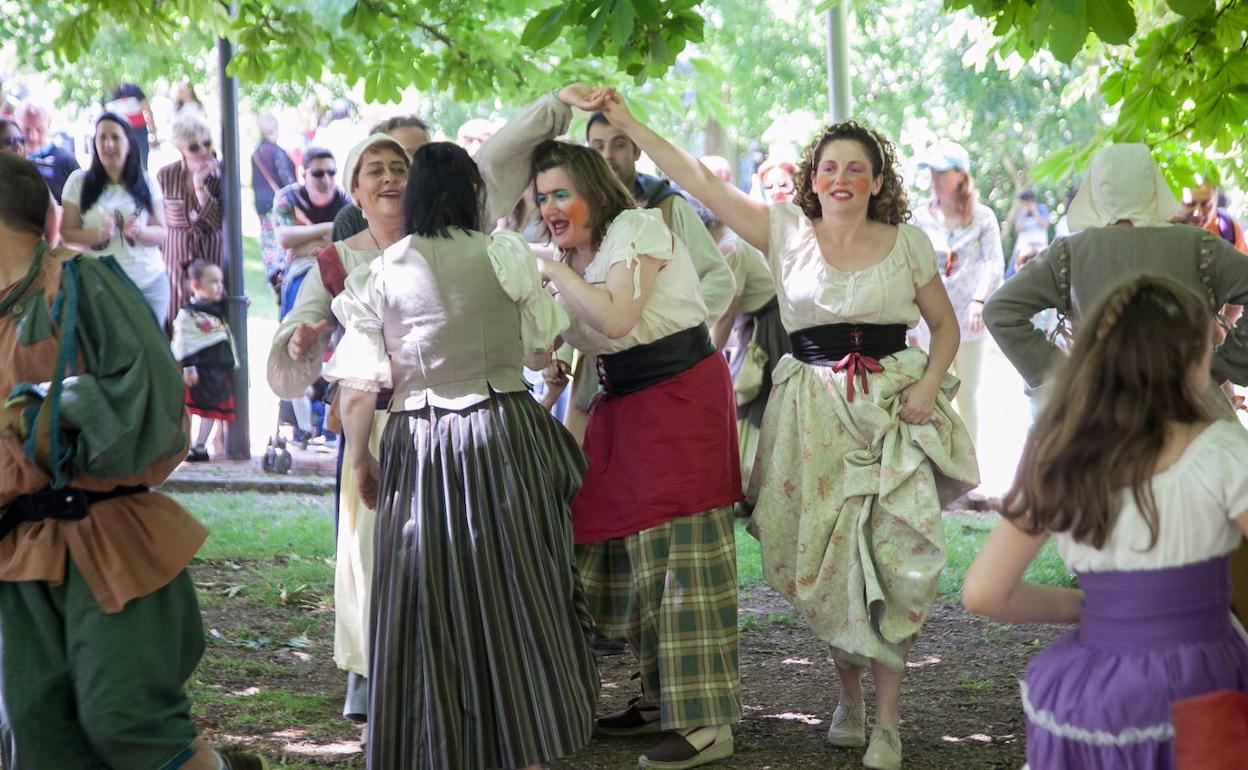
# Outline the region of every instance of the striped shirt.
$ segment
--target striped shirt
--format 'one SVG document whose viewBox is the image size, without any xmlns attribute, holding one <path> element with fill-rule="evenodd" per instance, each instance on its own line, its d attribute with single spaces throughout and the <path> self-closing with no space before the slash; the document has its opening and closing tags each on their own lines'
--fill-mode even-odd
<svg viewBox="0 0 1248 770">
<path fill-rule="evenodd" d="M 218 175 L 209 176 L 204 185 L 210 195 L 202 209 L 193 188 L 191 173 L 182 160 L 159 169 L 158 180 L 164 195 L 164 215 L 167 233 L 163 251 L 167 273 L 170 277 L 171 289 L 169 318 L 173 318 L 190 297 L 189 277 L 187 271 L 190 264 L 198 259 L 222 268 L 224 272 L 221 194 L 221 181 Z"/>
</svg>

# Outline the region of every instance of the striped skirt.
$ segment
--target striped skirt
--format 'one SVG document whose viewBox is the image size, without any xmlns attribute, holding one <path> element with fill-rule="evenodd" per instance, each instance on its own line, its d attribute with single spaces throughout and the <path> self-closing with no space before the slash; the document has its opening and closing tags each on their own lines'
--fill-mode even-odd
<svg viewBox="0 0 1248 770">
<path fill-rule="evenodd" d="M 368 766 L 374 770 L 519 768 L 573 754 L 590 740 L 599 681 L 590 643 L 591 622 L 575 565 L 569 508 L 587 465 L 571 436 L 525 392 L 499 394 L 464 410 L 427 409 L 392 414 L 382 445 L 381 496 L 376 524 L 372 613 L 371 712 Z"/>
</svg>

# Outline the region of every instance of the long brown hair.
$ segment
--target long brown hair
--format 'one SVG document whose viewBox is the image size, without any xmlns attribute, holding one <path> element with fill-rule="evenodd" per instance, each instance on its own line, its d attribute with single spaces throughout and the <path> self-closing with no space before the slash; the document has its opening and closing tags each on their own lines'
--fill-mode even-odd
<svg viewBox="0 0 1248 770">
<path fill-rule="evenodd" d="M 584 146 L 553 140 L 547 140 L 538 145 L 533 154 L 532 179 L 535 187 L 537 174 L 556 168 L 562 168 L 571 178 L 578 194 L 588 202 L 590 212 L 591 244 L 593 249 L 598 250 L 610 224 L 622 211 L 637 207 L 633 196 L 613 172 L 598 152 Z"/>
<path fill-rule="evenodd" d="M 804 152 L 795 178 L 796 186 L 794 201 L 811 220 L 822 216 L 822 207 L 814 190 L 812 178 L 824 146 L 834 141 L 849 140 L 858 142 L 865 150 L 871 162 L 872 177 L 883 175 L 883 184 L 880 191 L 871 197 L 868 206 L 867 218 L 895 226 L 909 219 L 909 208 L 903 179 L 899 171 L 895 147 L 884 135 L 852 120 L 848 120 L 827 127 L 823 133 L 810 143 Z"/>
<path fill-rule="evenodd" d="M 1150 484 L 1171 422 L 1195 423 L 1211 419 L 1200 392 L 1195 390 L 1190 373 L 1203 359 L 1211 343 L 1212 315 L 1205 301 L 1181 285 L 1166 279 L 1145 275 L 1117 289 L 1083 322 L 1068 360 L 1059 367 L 1048 400 L 1026 442 L 1014 484 L 1003 500 L 1003 516 L 1021 521 L 1029 532 L 1069 532 L 1076 541 L 1103 548 L 1115 524 L 1121 493 L 1129 489 L 1151 532 L 1150 549 L 1157 543 L 1158 515 Z"/>
<path fill-rule="evenodd" d="M 957 224 L 964 226 L 972 221 L 974 208 L 977 202 L 977 196 L 972 176 L 969 171 L 959 168 L 954 170 L 961 172 L 961 179 L 953 194 L 956 214 Z M 941 203 L 937 195 L 932 195 L 931 203 L 933 210 L 939 210 Z"/>
</svg>

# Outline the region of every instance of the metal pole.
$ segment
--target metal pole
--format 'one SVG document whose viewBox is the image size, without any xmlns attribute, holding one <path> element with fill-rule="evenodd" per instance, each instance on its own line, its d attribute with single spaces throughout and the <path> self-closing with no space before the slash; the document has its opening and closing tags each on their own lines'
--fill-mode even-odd
<svg viewBox="0 0 1248 770">
<path fill-rule="evenodd" d="M 827 54 L 827 76 L 829 100 L 829 114 L 831 122 L 840 122 L 850 118 L 850 78 L 847 35 L 848 19 L 847 4 L 846 0 L 841 0 L 830 7 L 826 12 L 828 49 Z"/>
<path fill-rule="evenodd" d="M 220 87 L 222 131 L 222 194 L 224 241 L 227 281 L 231 294 L 228 298 L 228 321 L 237 347 L 240 363 L 234 374 L 235 421 L 229 425 L 227 433 L 227 453 L 231 459 L 250 459 L 248 348 L 247 325 L 247 302 L 244 281 L 241 212 L 241 185 L 237 83 L 226 72 L 232 56 L 232 44 L 224 38 L 218 40 L 218 75 Z M 237 1 L 230 3 L 231 16 L 237 13 Z"/>
</svg>

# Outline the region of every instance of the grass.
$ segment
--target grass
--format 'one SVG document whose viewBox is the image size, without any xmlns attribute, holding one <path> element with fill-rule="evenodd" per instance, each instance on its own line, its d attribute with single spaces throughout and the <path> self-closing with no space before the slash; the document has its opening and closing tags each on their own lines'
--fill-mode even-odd
<svg viewBox="0 0 1248 770">
<path fill-rule="evenodd" d="M 253 300 L 248 310 L 249 316 L 274 321 L 278 320 L 278 307 L 266 277 L 264 265 L 260 250 L 260 243 L 257 237 L 243 236 L 244 260 L 244 282 L 245 294 Z"/>
<path fill-rule="evenodd" d="M 178 495 L 181 502 L 210 528 L 210 538 L 197 557 L 202 561 L 224 564 L 245 562 L 260 577 L 257 590 L 279 604 L 281 589 L 291 592 L 306 585 L 305 595 L 332 595 L 334 538 L 331 497 L 327 496 L 285 495 L 264 495 L 257 493 L 201 493 Z M 997 520 L 965 515 L 945 518 L 948 563 L 940 579 L 940 596 L 949 602 L 957 599 L 968 568 Z M 740 518 L 734 522 L 739 586 L 746 587 L 763 582 L 759 542 L 746 532 L 746 521 Z M 1026 579 L 1037 584 L 1074 587 L 1074 576 L 1062 562 L 1052 542 L 1046 544 L 1026 573 Z"/>
<path fill-rule="evenodd" d="M 945 518 L 945 529 L 948 557 L 948 562 L 940 578 L 940 597 L 947 601 L 956 601 L 960 594 L 967 570 L 984 543 L 998 519 L 964 515 Z M 1051 539 L 1041 550 L 1024 575 L 1026 581 L 1041 585 L 1067 587 L 1075 587 L 1075 576 L 1061 560 Z"/>
<path fill-rule="evenodd" d="M 200 587 L 204 605 L 213 606 L 242 594 L 260 600 L 270 606 L 299 606 L 311 609 L 323 609 L 329 607 L 333 594 L 335 539 L 331 496 L 273 495 L 247 493 L 199 493 L 178 495 L 178 500 L 208 527 L 211 535 L 197 556 L 198 561 L 228 570 L 226 579 L 207 589 Z"/>
<path fill-rule="evenodd" d="M 738 580 L 739 587 L 745 587 L 763 582 L 760 546 L 758 541 L 746 531 L 746 519 L 737 518 L 735 522 L 735 540 L 737 556 Z"/>
<path fill-rule="evenodd" d="M 276 556 L 294 554 L 305 559 L 334 556 L 333 496 L 297 495 L 293 494 L 269 495 L 253 492 L 233 493 L 192 493 L 176 495 L 177 499 L 210 529 L 210 537 L 198 556 L 204 561 L 272 559 Z"/>
<path fill-rule="evenodd" d="M 958 601 L 967 570 L 986 540 L 997 519 L 964 515 L 949 517 L 944 520 L 948 557 L 948 562 L 940 577 L 939 594 L 944 601 Z M 1054 544 L 1050 541 L 1043 548 L 1025 574 L 1025 579 L 1033 583 L 1050 586 L 1075 587 L 1074 575 L 1061 560 Z M 739 587 L 745 587 L 763 582 L 761 556 L 758 542 L 745 531 L 745 520 L 738 519 L 736 523 L 736 541 Z"/>
</svg>

